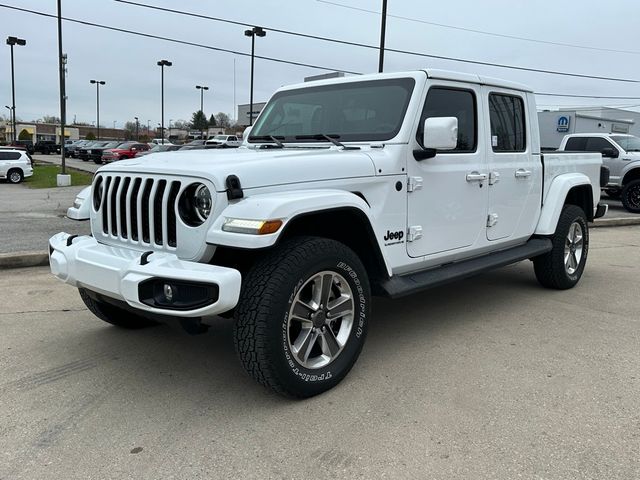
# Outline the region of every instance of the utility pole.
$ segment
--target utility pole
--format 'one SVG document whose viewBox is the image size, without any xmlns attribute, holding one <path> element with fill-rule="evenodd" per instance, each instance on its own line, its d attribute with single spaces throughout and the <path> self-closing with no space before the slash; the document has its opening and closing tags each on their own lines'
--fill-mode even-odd
<svg viewBox="0 0 640 480">
<path fill-rule="evenodd" d="M 385 40 L 386 32 L 387 4 L 387 0 L 383 0 L 382 10 L 381 27 L 380 45 L 379 54 L 379 63 L 378 72 L 381 73 L 383 72 L 384 62 Z"/>
<path fill-rule="evenodd" d="M 65 75 L 66 55 L 63 55 L 62 38 L 62 23 L 61 0 L 57 0 L 57 14 L 58 42 L 59 70 L 59 74 L 60 106 L 60 123 L 61 137 L 60 141 L 61 145 L 61 157 L 62 175 L 66 175 L 65 144 L 66 102 L 65 83 Z"/>
</svg>

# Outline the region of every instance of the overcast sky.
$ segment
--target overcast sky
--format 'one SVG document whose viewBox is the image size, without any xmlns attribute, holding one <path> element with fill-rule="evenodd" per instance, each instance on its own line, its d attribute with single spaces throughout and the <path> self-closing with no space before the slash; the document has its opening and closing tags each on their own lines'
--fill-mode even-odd
<svg viewBox="0 0 640 480">
<path fill-rule="evenodd" d="M 397 16 L 520 37 L 606 49 L 633 51 L 623 53 L 545 44 L 485 35 L 391 17 L 387 24 L 387 47 L 438 55 L 591 75 L 640 79 L 640 48 L 637 37 L 640 2 L 629 0 L 594 1 L 454 0 L 427 2 L 423 0 L 388 0 L 388 14 Z M 155 63 L 162 58 L 174 62 L 165 72 L 165 125 L 169 119 L 189 119 L 201 102 L 195 84 L 208 85 L 203 108 L 207 115 L 222 111 L 234 116 L 234 84 L 237 103 L 249 103 L 250 58 L 66 22 L 63 26 L 64 51 L 69 55 L 67 86 L 69 120 L 95 122 L 95 86 L 89 84 L 90 79 L 104 80 L 107 84 L 101 88 L 101 125 L 120 126 L 137 115 L 144 125 L 149 119 L 154 127 L 160 120 L 160 69 Z M 183 10 L 258 25 L 376 45 L 379 41 L 380 15 L 310 0 L 238 0 L 225 2 L 209 0 L 137 0 L 142 3 Z M 15 47 L 17 116 L 25 121 L 58 114 L 57 28 L 55 19 L 0 8 L 0 32 L 2 39 L 10 35 L 27 39 L 27 47 Z M 64 16 L 136 31 L 250 53 L 250 39 L 242 35 L 245 27 L 144 9 L 110 0 L 62 0 Z M 593 80 L 525 72 L 391 53 L 385 55 L 385 71 L 411 70 L 426 67 L 463 71 L 499 77 L 530 85 L 536 91 L 568 94 L 640 97 L 640 84 Z M 256 39 L 256 54 L 364 73 L 377 72 L 378 51 L 267 32 L 267 37 Z M 267 100 L 276 88 L 326 71 L 256 60 L 254 101 Z M 640 105 L 640 100 L 609 100 L 538 97 L 540 106 Z M 10 64 L 9 47 L 2 42 L 0 53 L 0 100 L 2 106 L 11 104 Z M 0 0 L 2 4 L 56 14 L 56 0 Z M 380 11 L 382 0 L 330 0 L 352 7 Z"/>
</svg>

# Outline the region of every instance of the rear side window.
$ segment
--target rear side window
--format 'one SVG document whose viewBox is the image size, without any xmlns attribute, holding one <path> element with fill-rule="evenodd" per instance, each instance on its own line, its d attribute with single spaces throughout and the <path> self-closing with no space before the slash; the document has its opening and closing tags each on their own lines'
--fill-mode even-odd
<svg viewBox="0 0 640 480">
<path fill-rule="evenodd" d="M 458 120 L 458 141 L 455 150 L 448 150 L 444 153 L 467 153 L 476 151 L 477 141 L 477 131 L 476 122 L 477 114 L 475 94 L 472 91 L 441 87 L 434 87 L 429 90 L 419 124 L 416 137 L 419 144 L 422 144 L 422 140 L 424 135 L 424 123 L 427 118 L 438 117 L 456 117 Z"/>
<path fill-rule="evenodd" d="M 526 150 L 525 116 L 524 103 L 522 98 L 516 96 L 501 94 L 489 94 L 489 103 L 492 147 L 494 152 L 522 152 Z"/>
<path fill-rule="evenodd" d="M 19 152 L 0 152 L 0 160 L 17 160 L 21 158 L 21 153 Z"/>
<path fill-rule="evenodd" d="M 586 149 L 587 137 L 573 137 L 568 139 L 565 146 L 565 150 L 570 151 L 585 151 Z"/>
</svg>

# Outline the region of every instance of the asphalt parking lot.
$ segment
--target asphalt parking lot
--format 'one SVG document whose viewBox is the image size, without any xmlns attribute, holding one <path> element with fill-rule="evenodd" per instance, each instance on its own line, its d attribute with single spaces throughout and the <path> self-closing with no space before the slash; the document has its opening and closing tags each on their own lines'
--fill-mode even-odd
<svg viewBox="0 0 640 480">
<path fill-rule="evenodd" d="M 350 376 L 334 390 L 306 401 L 290 401 L 271 394 L 245 376 L 233 352 L 231 322 L 222 319 L 204 336 L 191 337 L 163 326 L 140 331 L 124 331 L 98 321 L 85 309 L 75 290 L 53 279 L 45 267 L 0 272 L 0 331 L 0 479 L 169 479 L 361 478 L 500 479 L 640 479 L 640 283 L 640 226 L 593 229 L 589 262 L 581 283 L 573 290 L 561 292 L 542 289 L 536 282 L 529 261 L 399 301 L 376 300 L 366 347 Z"/>
</svg>

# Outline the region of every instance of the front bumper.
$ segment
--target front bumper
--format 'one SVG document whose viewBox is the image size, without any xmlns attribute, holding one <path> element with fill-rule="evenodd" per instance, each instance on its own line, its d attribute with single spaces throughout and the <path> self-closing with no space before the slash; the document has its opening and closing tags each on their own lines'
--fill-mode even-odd
<svg viewBox="0 0 640 480">
<path fill-rule="evenodd" d="M 143 252 L 98 243 L 93 237 L 87 236 L 75 237 L 61 231 L 49 239 L 50 265 L 53 274 L 66 283 L 79 288 L 84 288 L 127 303 L 131 307 L 145 312 L 187 318 L 197 318 L 219 314 L 233 309 L 238 301 L 241 285 L 241 273 L 235 269 L 181 260 L 174 254 L 162 252 L 154 252 L 143 261 Z M 218 294 L 216 299 L 205 306 L 192 309 L 149 306 L 140 299 L 140 284 L 154 280 L 198 285 L 212 285 L 216 287 Z"/>
</svg>

